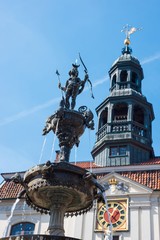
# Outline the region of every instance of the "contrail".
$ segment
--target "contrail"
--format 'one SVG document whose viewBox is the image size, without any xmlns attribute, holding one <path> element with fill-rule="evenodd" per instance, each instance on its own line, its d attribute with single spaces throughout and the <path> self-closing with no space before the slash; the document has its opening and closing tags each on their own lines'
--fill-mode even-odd
<svg viewBox="0 0 160 240">
<path fill-rule="evenodd" d="M 60 100 L 60 98 L 56 98 L 54 99 L 53 99 L 47 102 L 40 105 L 38 105 L 30 109 L 22 111 L 5 119 L 0 121 L 0 126 L 3 126 L 15 121 L 16 121 L 22 118 L 27 117 L 27 116 L 32 114 L 36 112 L 46 108 L 50 106 L 59 102 Z M 93 86 L 94 88 L 98 86 L 99 85 L 103 84 L 106 81 L 110 79 L 106 77 L 108 76 L 104 76 L 103 78 L 99 79 L 93 83 Z M 86 88 L 85 91 L 89 89 L 87 88 Z"/>
<path fill-rule="evenodd" d="M 160 59 L 160 53 L 158 53 L 145 59 L 141 61 L 142 66 L 143 65 L 157 60 Z"/>
<path fill-rule="evenodd" d="M 22 111 L 17 114 L 16 114 L 4 119 L 5 120 L 0 121 L 0 126 L 3 126 L 10 123 L 25 117 L 42 109 L 44 109 L 60 101 L 60 98 L 57 98 L 53 99 L 43 104 L 39 105 L 36 106 L 30 109 Z"/>
<path fill-rule="evenodd" d="M 98 80 L 93 83 L 93 87 L 98 87 L 96 86 L 100 85 L 109 80 L 109 77 L 105 76 L 104 77 Z"/>
<path fill-rule="evenodd" d="M 60 98 L 55 98 L 43 104 L 35 106 L 36 107 L 30 108 L 32 109 L 25 110 L 19 113 L 5 119 L 1 121 L 0 122 L 0 126 L 3 126 L 20 119 L 25 117 L 42 109 L 44 109 L 60 101 Z M 160 53 L 158 53 L 145 59 L 141 61 L 142 66 L 143 65 L 160 59 Z M 99 85 L 100 85 L 109 80 L 109 77 L 105 76 L 103 78 L 99 79 L 94 82 L 93 83 L 93 88 L 95 88 Z M 87 88 L 89 87 L 85 88 L 85 91 L 89 89 Z"/>
</svg>

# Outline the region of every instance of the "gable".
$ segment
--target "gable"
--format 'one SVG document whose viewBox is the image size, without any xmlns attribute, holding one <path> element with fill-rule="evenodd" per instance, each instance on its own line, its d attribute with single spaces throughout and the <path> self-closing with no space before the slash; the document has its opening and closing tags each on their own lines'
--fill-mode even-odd
<svg viewBox="0 0 160 240">
<path fill-rule="evenodd" d="M 146 195 L 150 194 L 154 191 L 152 189 L 145 186 L 135 181 L 130 179 L 131 178 L 125 177 L 123 176 L 118 173 L 113 172 L 106 175 L 99 180 L 100 185 L 101 184 L 107 188 L 105 192 L 106 192 L 107 196 L 121 195 Z"/>
</svg>

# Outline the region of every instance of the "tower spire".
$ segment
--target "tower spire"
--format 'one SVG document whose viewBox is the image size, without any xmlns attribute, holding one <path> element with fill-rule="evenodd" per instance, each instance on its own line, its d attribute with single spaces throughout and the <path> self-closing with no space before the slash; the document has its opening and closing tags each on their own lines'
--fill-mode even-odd
<svg viewBox="0 0 160 240">
<path fill-rule="evenodd" d="M 97 165 L 103 166 L 130 165 L 147 161 L 154 156 L 152 145 L 152 122 L 154 118 L 154 114 L 152 106 L 142 94 L 142 90 L 143 70 L 138 59 L 131 55 L 132 50 L 130 46 L 130 35 L 141 29 L 126 25 L 122 30 L 125 34 L 125 39 L 124 43 L 125 45 L 122 51 L 122 55 L 113 63 L 109 71 L 110 83 L 110 94 L 96 109 L 98 117 L 98 123 L 97 140 L 92 151 L 92 155 Z"/>
</svg>

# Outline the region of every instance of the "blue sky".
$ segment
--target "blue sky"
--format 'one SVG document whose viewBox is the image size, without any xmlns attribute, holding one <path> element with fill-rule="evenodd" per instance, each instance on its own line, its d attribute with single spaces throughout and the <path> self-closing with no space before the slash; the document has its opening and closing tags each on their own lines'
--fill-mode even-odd
<svg viewBox="0 0 160 240">
<path fill-rule="evenodd" d="M 0 89 L 1 93 L 0 110 L 0 172 L 9 172 L 26 170 L 40 162 L 45 162 L 50 159 L 51 155 L 55 157 L 54 151 L 58 149 L 58 142 L 52 133 L 48 134 L 46 140 L 42 135 L 42 130 L 45 124 L 46 119 L 58 108 L 61 93 L 57 87 L 58 83 L 57 77 L 55 73 L 56 69 L 60 71 L 62 86 L 68 78 L 68 72 L 80 53 L 87 66 L 90 78 L 93 84 L 93 88 L 95 99 L 91 99 L 89 90 L 86 88 L 84 92 L 78 96 L 76 108 L 82 105 L 87 105 L 94 113 L 96 123 L 97 119 L 95 109 L 108 95 L 110 84 L 108 76 L 108 72 L 113 62 L 120 56 L 125 36 L 121 30 L 126 23 L 136 27 L 142 27 L 144 30 L 134 33 L 131 37 L 131 46 L 133 51 L 133 55 L 139 59 L 142 65 L 144 72 L 144 76 L 142 92 L 153 105 L 155 115 L 155 119 L 153 123 L 153 146 L 155 150 L 155 155 L 160 157 L 160 122 L 159 99 L 160 79 L 159 75 L 160 67 L 160 35 L 159 26 L 160 16 L 159 12 L 160 4 L 159 0 L 147 1 L 106 0 L 79 0 L 75 1 L 71 0 L 0 0 Z M 90 153 L 94 144 L 96 131 L 89 131 L 88 128 L 82 138 L 78 149 L 73 148 L 71 157 L 71 161 L 90 161 L 92 158 Z M 83 78 L 84 74 L 82 66 L 80 68 L 80 77 Z M 46 142 L 42 153 L 42 147 L 45 139 Z"/>
</svg>

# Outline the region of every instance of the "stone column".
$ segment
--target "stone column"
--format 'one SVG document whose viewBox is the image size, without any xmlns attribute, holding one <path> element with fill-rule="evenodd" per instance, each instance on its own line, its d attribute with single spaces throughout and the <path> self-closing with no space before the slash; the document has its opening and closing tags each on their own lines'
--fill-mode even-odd
<svg viewBox="0 0 160 240">
<path fill-rule="evenodd" d="M 53 199 L 52 197 L 52 203 L 53 203 L 50 209 L 50 217 L 49 226 L 47 232 L 48 235 L 63 236 L 65 235 L 64 230 L 64 217 L 66 210 L 68 206 L 72 200 L 72 196 L 69 194 L 62 192 L 64 191 L 59 190 L 54 197 Z"/>
<path fill-rule="evenodd" d="M 108 120 L 107 129 L 107 133 L 110 133 L 111 131 L 111 123 L 113 122 L 112 117 L 113 119 L 113 107 L 114 105 L 113 104 L 109 104 L 108 107 Z"/>
<path fill-rule="evenodd" d="M 132 121 L 133 119 L 132 118 L 133 112 L 132 114 L 133 110 L 133 107 L 132 103 L 129 103 L 128 106 L 128 114 L 127 119 L 128 121 Z"/>
<path fill-rule="evenodd" d="M 128 130 L 131 131 L 132 131 L 132 127 L 133 115 L 133 107 L 132 103 L 129 103 L 128 106 L 128 112 L 127 117 L 127 121 L 131 122 L 129 123 L 128 124 Z"/>
</svg>

